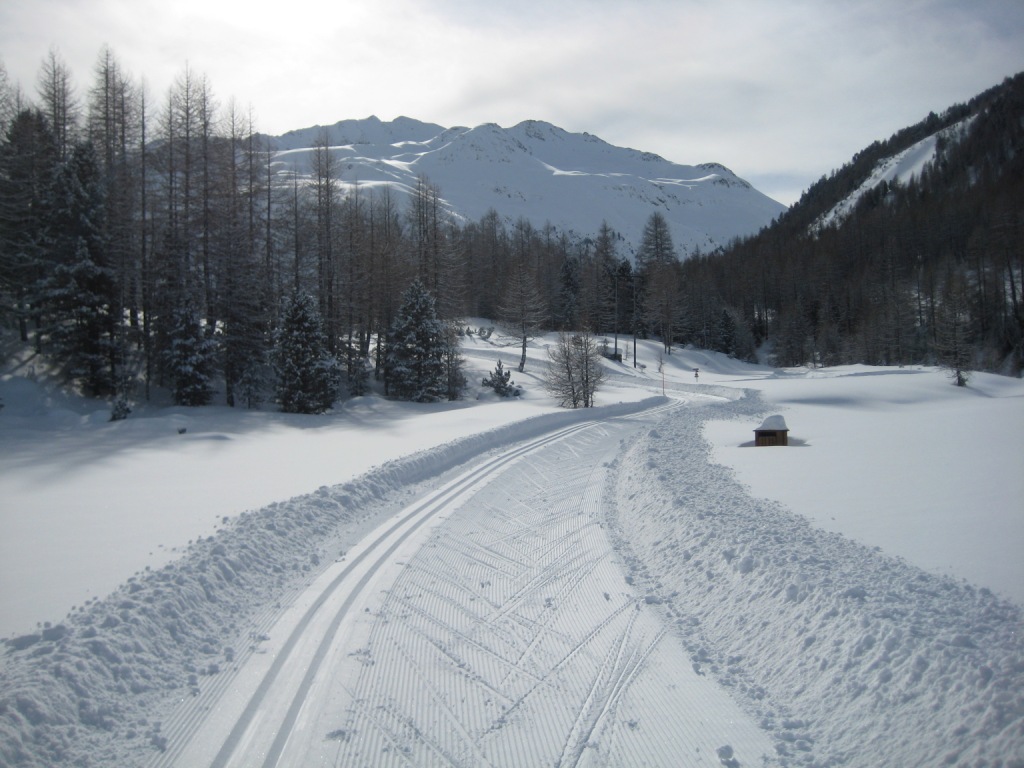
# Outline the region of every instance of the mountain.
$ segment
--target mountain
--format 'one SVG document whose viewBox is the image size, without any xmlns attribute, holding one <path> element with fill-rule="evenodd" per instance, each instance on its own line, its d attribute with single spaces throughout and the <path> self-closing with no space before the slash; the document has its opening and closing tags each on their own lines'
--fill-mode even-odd
<svg viewBox="0 0 1024 768">
<path fill-rule="evenodd" d="M 884 199 L 891 203 L 900 190 L 929 188 L 929 194 L 955 197 L 964 192 L 977 192 L 979 186 L 1000 185 L 1008 178 L 1012 180 L 1021 161 L 1018 150 L 1024 128 L 1024 73 L 1020 73 L 985 91 L 965 103 L 953 105 L 940 114 L 930 113 L 923 121 L 898 131 L 886 140 L 873 142 L 840 168 L 823 177 L 805 191 L 800 200 L 783 214 L 772 228 L 772 236 L 777 238 L 784 233 L 786 237 L 819 232 L 822 227 L 839 227 L 848 222 L 855 211 L 874 207 Z"/>
<path fill-rule="evenodd" d="M 596 234 L 603 220 L 625 240 L 627 250 L 638 245 L 644 225 L 652 212 L 658 209 L 668 221 L 677 251 L 684 257 L 698 249 L 704 253 L 761 229 L 786 210 L 784 206 L 761 193 L 721 164 L 710 163 L 693 166 L 672 163 L 655 154 L 614 146 L 588 133 L 571 133 L 543 121 L 526 121 L 506 129 L 492 123 L 472 127 L 448 128 L 403 117 L 387 122 L 372 117 L 297 130 L 270 139 L 280 175 L 309 175 L 315 145 L 327 143 L 344 184 L 371 187 L 385 183 L 407 195 L 421 175 L 437 186 L 450 211 L 464 220 L 477 220 L 492 209 L 511 222 L 523 216 L 538 228 L 547 223 L 578 238 Z"/>
</svg>

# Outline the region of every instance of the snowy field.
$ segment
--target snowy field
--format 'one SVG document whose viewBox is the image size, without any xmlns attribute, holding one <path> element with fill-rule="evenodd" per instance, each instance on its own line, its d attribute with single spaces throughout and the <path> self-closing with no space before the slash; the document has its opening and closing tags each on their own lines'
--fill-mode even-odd
<svg viewBox="0 0 1024 768">
<path fill-rule="evenodd" d="M 61 395 L 28 360 L 7 364 L 0 382 L 0 636 L 9 639 L 0 663 L 0 764 L 243 765 L 251 748 L 263 764 L 570 765 L 1024 765 L 1024 471 L 1024 381 L 977 373 L 963 391 L 934 369 L 853 367 L 780 371 L 680 348 L 660 366 L 657 343 L 640 343 L 641 370 L 614 364 L 595 411 L 570 413 L 554 408 L 539 384 L 547 341 L 535 343 L 516 402 L 469 398 L 453 405 L 417 406 L 361 397 L 323 418 L 208 408 L 141 407 L 125 422 L 109 423 L 105 408 Z M 472 337 L 464 348 L 475 381 L 516 352 Z M 791 430 L 790 448 L 753 449 L 753 428 L 771 413 L 783 413 Z M 260 721 L 277 707 L 296 734 L 259 743 Z M 311 605 L 344 597 L 335 627 L 319 629 Z M 285 665 L 289 654 L 308 668 L 333 670 L 305 681 Z M 268 694 L 270 672 L 291 685 L 287 693 Z M 301 650 L 311 635 L 335 639 Z"/>
</svg>

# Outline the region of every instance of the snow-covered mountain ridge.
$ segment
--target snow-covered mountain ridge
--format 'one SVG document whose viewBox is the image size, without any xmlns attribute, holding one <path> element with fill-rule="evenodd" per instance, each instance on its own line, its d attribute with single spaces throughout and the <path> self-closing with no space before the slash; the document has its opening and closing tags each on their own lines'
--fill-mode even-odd
<svg viewBox="0 0 1024 768">
<path fill-rule="evenodd" d="M 437 186 L 450 211 L 462 220 L 476 221 L 492 209 L 509 222 L 523 217 L 539 228 L 549 223 L 559 230 L 582 238 L 596 233 L 604 220 L 623 237 L 626 252 L 635 248 L 651 212 L 660 211 L 668 221 L 678 254 L 685 257 L 699 248 L 703 253 L 761 229 L 785 210 L 785 206 L 763 194 L 721 164 L 680 165 L 652 153 L 614 146 L 589 133 L 571 133 L 544 121 L 528 120 L 506 129 L 491 122 L 474 127 L 444 127 L 403 117 L 387 122 L 371 117 L 293 131 L 271 139 L 279 175 L 309 175 L 315 146 L 329 146 L 342 185 L 368 187 L 389 183 L 398 192 L 408 194 L 422 175 Z"/>
<path fill-rule="evenodd" d="M 909 147 L 879 160 L 870 174 L 855 190 L 837 203 L 825 214 L 818 219 L 812 229 L 816 231 L 828 226 L 839 224 L 850 215 L 864 195 L 884 184 L 906 184 L 915 178 L 919 178 L 924 170 L 936 159 L 939 146 L 944 142 L 957 141 L 966 134 L 977 115 L 971 115 L 963 120 L 940 130 L 918 141 Z"/>
</svg>

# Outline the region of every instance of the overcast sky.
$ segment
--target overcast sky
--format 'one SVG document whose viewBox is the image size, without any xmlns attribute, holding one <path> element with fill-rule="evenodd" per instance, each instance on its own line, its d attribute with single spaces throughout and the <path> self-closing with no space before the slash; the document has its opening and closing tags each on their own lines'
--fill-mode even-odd
<svg viewBox="0 0 1024 768">
<path fill-rule="evenodd" d="M 1024 0 L 402 0 L 0 0 L 0 55 L 9 76 L 34 97 L 40 63 L 53 47 L 72 70 L 79 93 L 87 90 L 102 45 L 108 44 L 126 72 L 144 82 L 154 104 L 186 66 L 208 77 L 218 100 L 253 108 L 259 130 L 270 133 L 374 115 L 386 121 L 403 115 L 449 127 L 494 122 L 507 127 L 526 119 L 546 120 L 575 133 L 586 131 L 612 143 L 653 152 L 678 163 L 720 162 L 780 202 L 791 204 L 810 183 L 844 163 L 868 144 L 979 92 L 1024 69 Z"/>
</svg>

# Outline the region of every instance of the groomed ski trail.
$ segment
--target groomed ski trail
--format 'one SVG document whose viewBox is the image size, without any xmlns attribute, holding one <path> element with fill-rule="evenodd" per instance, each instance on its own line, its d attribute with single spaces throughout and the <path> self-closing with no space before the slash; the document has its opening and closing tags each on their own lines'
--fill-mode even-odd
<svg viewBox="0 0 1024 768">
<path fill-rule="evenodd" d="M 694 672 L 685 651 L 644 597 L 631 589 L 600 522 L 605 475 L 625 439 L 641 427 L 651 428 L 674 403 L 632 416 L 575 424 L 506 450 L 452 479 L 407 508 L 323 573 L 268 632 L 261 652 L 250 657 L 206 717 L 163 762 L 167 765 L 255 766 L 430 765 L 720 765 L 717 749 L 728 746 L 743 764 L 759 764 L 773 752 L 770 740 L 718 685 Z"/>
</svg>

